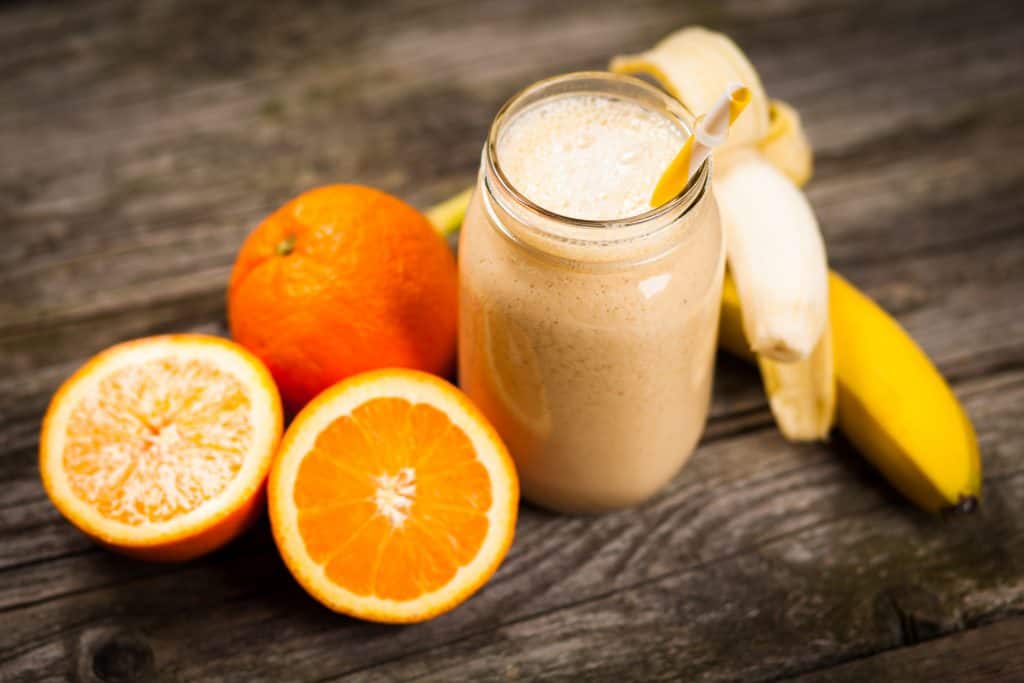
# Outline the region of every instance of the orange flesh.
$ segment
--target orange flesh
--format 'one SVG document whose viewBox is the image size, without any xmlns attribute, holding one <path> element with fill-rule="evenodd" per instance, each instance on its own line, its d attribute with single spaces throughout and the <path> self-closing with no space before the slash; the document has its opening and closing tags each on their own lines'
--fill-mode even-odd
<svg viewBox="0 0 1024 683">
<path fill-rule="evenodd" d="M 299 531 L 311 559 L 323 567 L 329 580 L 358 595 L 405 601 L 440 588 L 476 556 L 487 534 L 492 485 L 485 467 L 479 462 L 468 436 L 437 408 L 397 398 L 371 399 L 325 427 L 297 470 L 293 494 L 298 513 Z"/>
<path fill-rule="evenodd" d="M 110 374 L 74 407 L 68 420 L 63 466 L 73 493 L 108 519 L 131 525 L 167 521 L 190 512 L 222 492 L 239 471 L 251 444 L 250 401 L 238 379 L 203 361 L 167 357 L 127 366 Z"/>
</svg>

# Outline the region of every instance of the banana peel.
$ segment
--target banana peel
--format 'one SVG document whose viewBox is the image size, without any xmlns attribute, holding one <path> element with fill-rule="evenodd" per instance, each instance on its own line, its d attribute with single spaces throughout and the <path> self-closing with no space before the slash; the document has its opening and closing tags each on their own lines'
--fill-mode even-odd
<svg viewBox="0 0 1024 683">
<path fill-rule="evenodd" d="M 831 325 L 826 326 L 808 357 L 797 362 L 787 363 L 780 362 L 763 355 L 758 355 L 757 360 L 771 411 L 782 434 L 790 441 L 817 441 L 825 439 L 833 427 L 836 413 L 836 381 L 834 369 L 833 333 Z"/>
<path fill-rule="evenodd" d="M 798 187 L 804 186 L 810 179 L 813 173 L 813 155 L 811 146 L 802 126 L 802 120 L 794 108 L 782 101 L 774 99 L 769 104 L 770 126 L 765 137 L 757 142 L 757 148 L 768 161 L 791 180 Z"/>
<path fill-rule="evenodd" d="M 651 49 L 639 54 L 618 56 L 612 59 L 609 70 L 616 73 L 633 74 L 643 73 L 652 76 L 674 97 L 687 106 L 694 115 L 708 111 L 721 94 L 725 84 L 736 81 L 750 90 L 750 101 L 743 114 L 730 126 L 729 137 L 719 151 L 750 146 L 766 138 L 771 126 L 769 102 L 760 78 L 740 48 L 728 36 L 697 26 L 692 26 L 674 32 L 660 41 Z"/>
</svg>

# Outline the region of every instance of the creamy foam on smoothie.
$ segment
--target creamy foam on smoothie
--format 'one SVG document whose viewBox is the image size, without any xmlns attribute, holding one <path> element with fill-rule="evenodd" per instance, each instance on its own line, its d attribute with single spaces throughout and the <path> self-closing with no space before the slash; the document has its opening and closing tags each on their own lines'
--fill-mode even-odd
<svg viewBox="0 0 1024 683">
<path fill-rule="evenodd" d="M 670 118 L 633 102 L 597 95 L 580 94 L 547 99 L 515 116 L 498 141 L 497 157 L 507 178 L 518 191 L 540 207 L 567 217 L 590 220 L 617 220 L 637 215 L 650 210 L 650 197 L 661 174 L 684 144 L 687 132 Z"/>
</svg>

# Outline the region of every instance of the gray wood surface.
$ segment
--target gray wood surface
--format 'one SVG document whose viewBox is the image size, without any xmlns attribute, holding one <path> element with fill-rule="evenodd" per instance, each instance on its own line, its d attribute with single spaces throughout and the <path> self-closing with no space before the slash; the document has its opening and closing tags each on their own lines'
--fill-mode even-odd
<svg viewBox="0 0 1024 683">
<path fill-rule="evenodd" d="M 743 680 L 1021 680 L 1024 600 L 1024 115 L 1024 13 L 1018 3 L 953 0 L 597 3 L 508 2 L 288 3 L 103 1 L 77 4 L 15 2 L 0 5 L 0 556 L 0 680 L 227 680 Z M 101 551 L 59 517 L 42 492 L 35 463 L 39 419 L 54 388 L 84 359 L 113 342 L 156 332 L 194 330 L 224 334 L 224 289 L 236 249 L 264 214 L 304 188 L 328 182 L 362 182 L 426 206 L 472 182 L 483 137 L 496 108 L 515 90 L 544 75 L 604 65 L 612 54 L 645 48 L 670 30 L 699 22 L 732 34 L 754 59 L 770 92 L 799 108 L 817 153 L 817 172 L 807 191 L 823 225 L 832 264 L 896 315 L 948 375 L 980 432 L 985 475 L 983 507 L 972 517 L 941 519 L 920 514 L 891 491 L 840 437 L 821 447 L 788 445 L 774 429 L 754 372 L 733 359 L 720 360 L 709 431 L 689 466 L 657 498 L 638 508 L 595 518 L 564 518 L 524 505 L 513 550 L 493 581 L 461 608 L 430 623 L 400 628 L 366 624 L 331 614 L 303 594 L 279 561 L 265 523 L 217 554 L 182 566 L 145 565 Z"/>
<path fill-rule="evenodd" d="M 852 683 L 860 681 L 912 680 L 923 681 L 955 680 L 959 683 L 1014 683 L 1024 680 L 1024 650 L 1019 646 L 1024 635 L 1024 620 L 1014 618 L 937 639 L 904 649 L 886 652 L 852 661 L 846 664 L 791 679 L 792 683 Z"/>
</svg>

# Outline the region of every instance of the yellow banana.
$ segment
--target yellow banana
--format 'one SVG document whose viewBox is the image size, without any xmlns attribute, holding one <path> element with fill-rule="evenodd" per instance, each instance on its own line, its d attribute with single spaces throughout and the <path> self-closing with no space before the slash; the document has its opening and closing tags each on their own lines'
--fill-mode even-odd
<svg viewBox="0 0 1024 683">
<path fill-rule="evenodd" d="M 730 273 L 726 272 L 723 288 L 722 297 L 718 341 L 719 346 L 737 357 L 752 363 L 756 363 L 756 356 L 751 349 L 744 334 L 739 297 L 733 280 Z M 444 230 L 438 226 L 438 230 Z"/>
<path fill-rule="evenodd" d="M 835 356 L 839 378 L 839 425 L 856 447 L 878 467 L 895 486 L 922 508 L 933 511 L 952 508 L 970 511 L 976 506 L 981 486 L 981 465 L 976 435 L 968 417 L 948 385 L 926 355 L 900 325 L 871 300 L 838 275 L 833 274 L 829 305 L 835 313 L 834 333 L 843 340 L 843 352 Z"/>
</svg>

